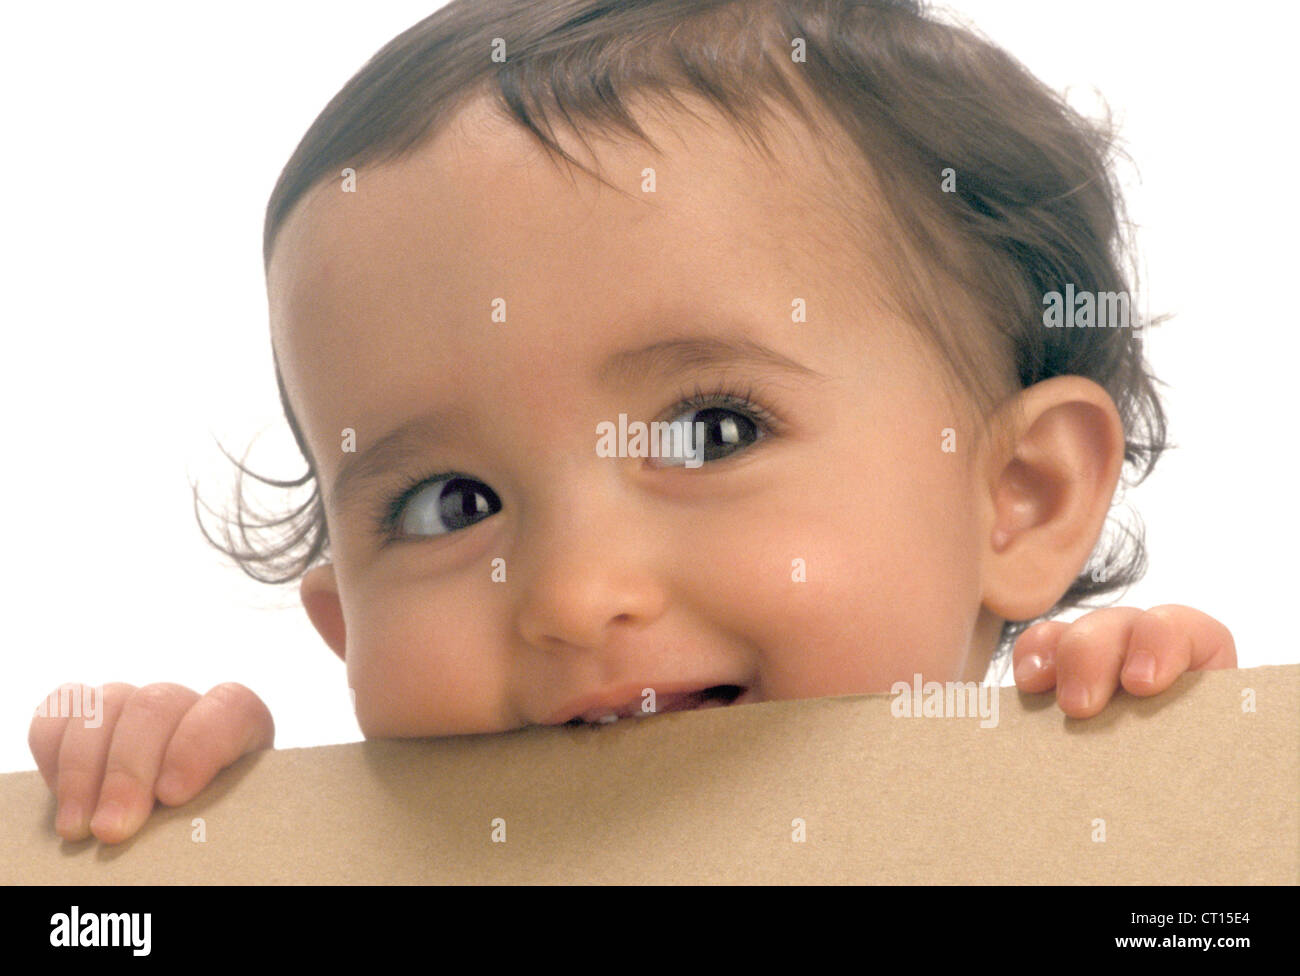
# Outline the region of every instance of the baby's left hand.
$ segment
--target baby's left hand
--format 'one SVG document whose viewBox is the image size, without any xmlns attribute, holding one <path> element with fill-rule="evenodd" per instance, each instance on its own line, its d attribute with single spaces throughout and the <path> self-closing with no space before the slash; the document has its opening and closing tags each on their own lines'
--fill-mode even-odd
<svg viewBox="0 0 1300 976">
<path fill-rule="evenodd" d="M 1058 704 L 1067 715 L 1077 718 L 1091 717 L 1102 710 L 1120 684 L 1132 695 L 1149 696 L 1164 691 L 1184 671 L 1236 668 L 1237 660 L 1234 641 L 1226 626 L 1204 613 L 1182 605 L 1163 605 L 1147 611 L 1129 607 L 1107 608 L 1090 613 L 1072 622 L 1045 621 L 1028 628 L 1015 643 L 1012 657 L 1016 686 L 1024 692 L 1044 692 L 1056 687 Z"/>
</svg>

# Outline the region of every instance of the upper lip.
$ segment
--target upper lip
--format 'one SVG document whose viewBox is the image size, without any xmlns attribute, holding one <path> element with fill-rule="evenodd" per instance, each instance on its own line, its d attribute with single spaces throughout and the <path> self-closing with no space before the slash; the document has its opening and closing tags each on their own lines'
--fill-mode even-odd
<svg viewBox="0 0 1300 976">
<path fill-rule="evenodd" d="M 545 723 L 549 725 L 562 724 L 579 718 L 590 723 L 611 715 L 623 718 L 642 713 L 642 704 L 647 689 L 654 689 L 655 713 L 684 710 L 695 695 L 713 688 L 724 687 L 737 687 L 744 693 L 747 689 L 738 682 L 719 680 L 716 681 L 664 684 L 649 682 L 622 685 L 587 694 L 571 701 L 551 716 Z"/>
</svg>

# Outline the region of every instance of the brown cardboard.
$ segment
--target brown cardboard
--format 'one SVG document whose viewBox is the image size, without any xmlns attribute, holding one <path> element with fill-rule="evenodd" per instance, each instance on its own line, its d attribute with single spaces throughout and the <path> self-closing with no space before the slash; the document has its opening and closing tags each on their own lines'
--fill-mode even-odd
<svg viewBox="0 0 1300 976">
<path fill-rule="evenodd" d="M 139 835 L 121 846 L 62 842 L 53 832 L 53 802 L 38 772 L 0 775 L 0 880 L 7 884 L 561 882 L 696 883 L 1300 883 L 1300 664 L 1184 675 L 1168 693 L 1147 700 L 1120 695 L 1098 717 L 1067 720 L 1049 697 L 1001 689 L 997 726 L 982 729 L 979 718 L 897 718 L 892 695 L 770 703 L 625 720 L 605 728 L 535 728 L 502 735 L 367 743 L 266 752 L 240 760 L 188 806 L 158 809 Z M 493 842 L 494 818 L 505 821 L 505 842 Z M 192 840 L 194 818 L 202 818 L 207 840 Z M 806 840 L 793 840 L 797 818 L 805 823 Z M 1253 689 L 1255 711 L 1242 710 Z"/>
</svg>

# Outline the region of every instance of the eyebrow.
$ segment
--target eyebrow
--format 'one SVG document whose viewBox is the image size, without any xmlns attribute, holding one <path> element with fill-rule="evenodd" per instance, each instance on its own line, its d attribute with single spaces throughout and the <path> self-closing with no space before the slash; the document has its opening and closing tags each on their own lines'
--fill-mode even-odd
<svg viewBox="0 0 1300 976">
<path fill-rule="evenodd" d="M 644 383 L 694 369 L 723 366 L 740 366 L 787 374 L 795 377 L 825 379 L 824 375 L 765 345 L 747 337 L 691 336 L 658 341 L 637 349 L 621 351 L 610 356 L 597 371 L 597 381 L 606 386 L 626 386 L 636 383 Z"/>
<path fill-rule="evenodd" d="M 367 482 L 388 475 L 391 470 L 402 466 L 419 458 L 430 448 L 441 442 L 447 430 L 466 423 L 469 413 L 464 407 L 454 406 L 446 409 L 429 412 L 408 420 L 381 437 L 358 453 L 347 455 L 334 479 L 331 489 L 331 498 L 340 509 L 345 508 L 359 495 Z"/>
<path fill-rule="evenodd" d="M 639 348 L 619 351 L 608 357 L 595 372 L 598 384 L 614 387 L 648 384 L 679 373 L 710 367 L 735 366 L 764 370 L 805 379 L 825 379 L 823 374 L 749 337 L 691 336 L 658 341 Z M 338 508 L 347 508 L 361 492 L 367 482 L 387 475 L 393 469 L 414 461 L 443 440 L 446 430 L 468 424 L 469 410 L 459 405 L 416 416 L 390 431 L 358 453 L 346 456 L 332 484 L 331 497 Z"/>
</svg>

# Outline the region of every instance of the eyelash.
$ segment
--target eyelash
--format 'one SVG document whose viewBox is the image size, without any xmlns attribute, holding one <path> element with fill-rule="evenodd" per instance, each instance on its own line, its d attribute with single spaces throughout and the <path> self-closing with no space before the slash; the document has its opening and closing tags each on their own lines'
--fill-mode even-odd
<svg viewBox="0 0 1300 976">
<path fill-rule="evenodd" d="M 688 411 L 722 407 L 748 415 L 758 428 L 759 434 L 755 444 L 782 431 L 783 423 L 777 416 L 756 401 L 752 385 L 742 388 L 721 384 L 707 389 L 696 386 L 693 393 L 681 392 L 678 400 L 665 415 L 671 420 Z M 380 535 L 384 544 L 403 540 L 397 529 L 405 507 L 412 497 L 429 484 L 451 478 L 477 479 L 458 471 L 450 471 L 431 475 L 421 475 L 407 478 L 389 495 L 382 501 L 376 516 Z M 417 541 L 427 541 L 427 537 L 420 537 Z"/>
<path fill-rule="evenodd" d="M 756 401 L 752 385 L 743 389 L 722 384 L 706 391 L 697 385 L 692 395 L 682 394 L 679 400 L 669 411 L 669 419 L 674 419 L 685 411 L 722 407 L 746 414 L 755 422 L 763 436 L 768 436 L 779 432 L 782 426 L 778 418 Z"/>
</svg>

